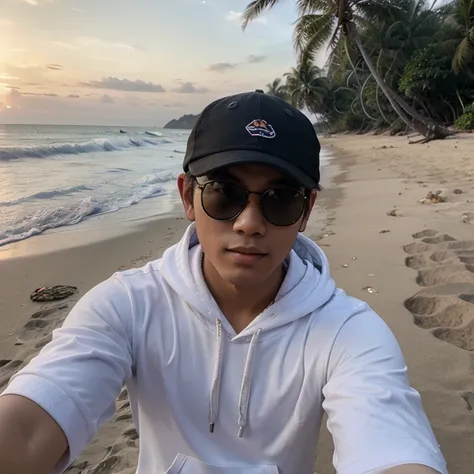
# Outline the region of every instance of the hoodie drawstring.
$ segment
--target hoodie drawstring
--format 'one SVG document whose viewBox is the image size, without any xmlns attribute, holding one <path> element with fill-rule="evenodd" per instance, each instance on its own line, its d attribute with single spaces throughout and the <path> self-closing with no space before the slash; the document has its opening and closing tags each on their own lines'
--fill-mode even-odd
<svg viewBox="0 0 474 474">
<path fill-rule="evenodd" d="M 259 329 L 252 337 L 246 359 L 239 400 L 239 405 L 238 409 L 239 415 L 238 422 L 239 426 L 238 437 L 242 437 L 245 428 L 247 424 L 248 411 L 250 396 L 252 367 L 253 359 L 261 329 Z M 216 357 L 210 396 L 209 429 L 212 434 L 217 420 L 219 408 L 219 396 L 222 361 L 222 347 L 223 343 L 222 332 L 222 324 L 220 320 L 216 318 L 217 344 Z"/>
<path fill-rule="evenodd" d="M 221 374 L 222 350 L 222 325 L 220 320 L 216 318 L 217 342 L 217 347 L 214 371 L 212 383 L 211 388 L 210 400 L 209 427 L 210 433 L 213 433 L 216 420 L 218 415 L 219 405 L 220 376 Z"/>
<path fill-rule="evenodd" d="M 259 329 L 252 337 L 247 355 L 239 399 L 239 416 L 238 423 L 239 425 L 238 438 L 243 436 L 244 429 L 247 423 L 248 409 L 250 396 L 251 382 L 251 377 L 253 357 L 261 330 Z"/>
</svg>

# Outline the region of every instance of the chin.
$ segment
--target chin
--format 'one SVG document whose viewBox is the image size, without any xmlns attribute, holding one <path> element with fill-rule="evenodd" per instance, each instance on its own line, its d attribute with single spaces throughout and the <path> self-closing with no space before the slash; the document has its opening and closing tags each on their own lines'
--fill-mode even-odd
<svg viewBox="0 0 474 474">
<path fill-rule="evenodd" d="M 229 268 L 226 266 L 228 268 L 219 268 L 217 269 L 222 279 L 233 285 L 237 287 L 254 287 L 261 284 L 265 281 L 270 277 L 270 273 L 266 272 L 258 271 L 254 268 L 246 267 L 248 268 Z"/>
</svg>

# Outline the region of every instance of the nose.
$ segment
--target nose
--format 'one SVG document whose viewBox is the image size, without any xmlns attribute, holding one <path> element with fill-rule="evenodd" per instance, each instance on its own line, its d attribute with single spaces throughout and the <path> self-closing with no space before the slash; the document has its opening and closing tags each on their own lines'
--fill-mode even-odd
<svg viewBox="0 0 474 474">
<path fill-rule="evenodd" d="M 247 205 L 234 222 L 233 228 L 235 232 L 251 236 L 264 235 L 266 230 L 266 222 L 261 209 L 260 200 L 260 196 L 251 193 Z"/>
</svg>

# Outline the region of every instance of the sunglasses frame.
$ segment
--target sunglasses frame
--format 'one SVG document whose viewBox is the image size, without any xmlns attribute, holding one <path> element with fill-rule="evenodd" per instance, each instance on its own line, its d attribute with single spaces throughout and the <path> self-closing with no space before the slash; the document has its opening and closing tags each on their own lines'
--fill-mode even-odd
<svg viewBox="0 0 474 474">
<path fill-rule="evenodd" d="M 196 180 L 196 185 L 201 191 L 201 205 L 205 213 L 212 219 L 222 221 L 230 221 L 236 219 L 244 210 L 248 204 L 250 195 L 253 194 L 260 196 L 260 206 L 262 214 L 266 221 L 273 225 L 280 227 L 288 227 L 295 224 L 301 217 L 304 214 L 308 197 L 304 192 L 296 188 L 289 187 L 285 188 L 296 192 L 303 197 L 303 203 L 301 212 L 293 222 L 286 224 L 276 224 L 270 221 L 266 215 L 263 204 L 263 199 L 266 194 L 277 189 L 282 189 L 280 188 L 269 188 L 262 192 L 256 192 L 250 191 L 242 185 L 228 180 L 213 179 L 200 183 Z M 241 208 L 236 214 L 229 218 L 221 219 L 215 217 L 209 214 L 204 203 L 204 190 L 208 184 L 217 183 L 228 183 L 242 188 L 246 194 L 246 199 Z"/>
</svg>

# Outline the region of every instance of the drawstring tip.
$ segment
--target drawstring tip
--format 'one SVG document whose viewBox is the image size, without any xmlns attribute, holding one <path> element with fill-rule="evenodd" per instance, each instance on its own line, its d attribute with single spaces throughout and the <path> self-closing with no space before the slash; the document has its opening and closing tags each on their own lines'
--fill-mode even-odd
<svg viewBox="0 0 474 474">
<path fill-rule="evenodd" d="M 210 422 L 209 427 L 209 432 L 212 433 L 214 432 L 214 428 L 215 424 L 212 422 Z"/>
<path fill-rule="evenodd" d="M 239 428 L 238 437 L 241 438 L 243 437 L 244 427 L 240 426 L 242 427 Z"/>
</svg>

